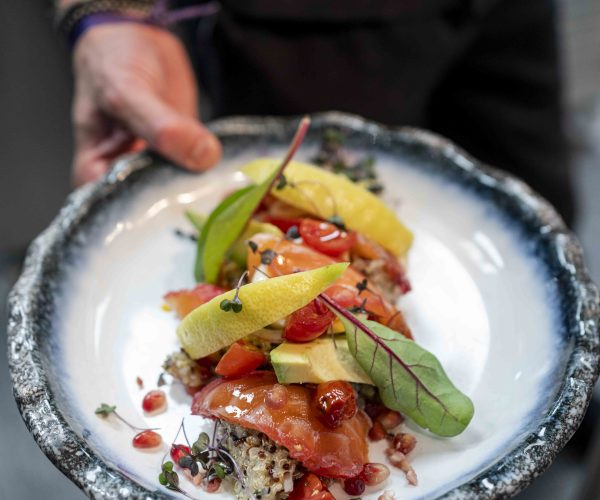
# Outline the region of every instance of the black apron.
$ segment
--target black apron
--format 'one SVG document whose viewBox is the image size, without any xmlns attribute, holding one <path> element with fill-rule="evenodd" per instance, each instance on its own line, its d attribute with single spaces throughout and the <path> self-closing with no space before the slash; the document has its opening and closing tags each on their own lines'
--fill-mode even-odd
<svg viewBox="0 0 600 500">
<path fill-rule="evenodd" d="M 331 110 L 347 111 L 387 124 L 425 127 L 449 137 L 480 160 L 515 173 L 548 198 L 570 224 L 574 213 L 565 137 L 562 129 L 560 73 L 557 48 L 554 3 L 545 0 L 221 0 L 222 10 L 217 19 L 212 38 L 215 54 L 203 68 L 203 77 L 217 116 L 238 114 L 285 115 Z"/>
</svg>

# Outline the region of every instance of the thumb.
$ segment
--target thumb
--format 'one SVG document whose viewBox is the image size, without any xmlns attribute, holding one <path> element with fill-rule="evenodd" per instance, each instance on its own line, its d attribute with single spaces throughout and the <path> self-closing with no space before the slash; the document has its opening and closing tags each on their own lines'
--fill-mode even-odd
<svg viewBox="0 0 600 500">
<path fill-rule="evenodd" d="M 205 170 L 218 162 L 221 157 L 222 149 L 219 141 L 209 130 L 193 117 L 180 113 L 166 103 L 157 95 L 149 91 L 139 91 L 125 95 L 121 104 L 114 110 L 120 119 L 125 122 L 133 133 L 146 141 L 149 147 L 176 163 L 190 170 L 197 171 Z"/>
</svg>

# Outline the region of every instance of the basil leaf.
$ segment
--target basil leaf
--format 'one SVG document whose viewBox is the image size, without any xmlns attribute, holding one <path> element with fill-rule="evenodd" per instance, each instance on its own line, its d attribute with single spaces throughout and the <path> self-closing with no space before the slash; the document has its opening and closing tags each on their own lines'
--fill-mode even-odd
<svg viewBox="0 0 600 500">
<path fill-rule="evenodd" d="M 413 341 L 394 331 L 376 322 L 357 318 L 330 300 L 325 300 L 332 308 L 344 326 L 350 351 L 378 388 L 382 401 L 388 408 L 399 411 L 408 416 L 420 426 L 440 436 L 450 437 L 460 434 L 471 421 L 474 411 L 473 403 L 469 398 L 453 385 L 436 357 Z"/>
</svg>

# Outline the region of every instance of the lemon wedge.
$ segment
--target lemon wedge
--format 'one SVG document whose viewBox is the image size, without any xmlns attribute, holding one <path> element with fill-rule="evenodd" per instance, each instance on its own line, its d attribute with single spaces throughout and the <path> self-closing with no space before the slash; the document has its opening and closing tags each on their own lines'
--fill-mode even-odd
<svg viewBox="0 0 600 500">
<path fill-rule="evenodd" d="M 285 169 L 284 174 L 288 184 L 281 189 L 273 189 L 271 194 L 291 205 L 323 219 L 336 215 L 340 216 L 346 226 L 377 242 L 398 257 L 405 255 L 412 243 L 413 234 L 379 198 L 364 188 L 354 183 L 342 175 L 331 173 L 313 165 L 292 161 Z M 277 159 L 263 158 L 251 162 L 242 168 L 242 172 L 255 182 L 259 183 L 268 177 L 281 161 Z"/>
<path fill-rule="evenodd" d="M 239 299 L 242 304 L 241 312 L 225 311 L 219 306 L 224 299 L 232 300 L 235 295 L 235 290 L 228 291 L 193 310 L 181 322 L 177 330 L 177 335 L 182 346 L 191 358 L 196 359 L 204 357 L 232 344 L 240 339 L 285 317 L 307 304 L 323 291 L 343 273 L 349 263 L 337 263 L 312 270 L 283 276 L 245 285 L 239 288 Z"/>
</svg>

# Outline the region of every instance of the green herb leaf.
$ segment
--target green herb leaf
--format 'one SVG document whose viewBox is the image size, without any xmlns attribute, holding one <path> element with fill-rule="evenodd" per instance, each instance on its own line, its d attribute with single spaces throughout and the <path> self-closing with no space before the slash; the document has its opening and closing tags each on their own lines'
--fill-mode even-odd
<svg viewBox="0 0 600 500">
<path fill-rule="evenodd" d="M 103 403 L 95 410 L 95 414 L 105 417 L 115 412 L 117 406 L 113 405 L 109 405 L 105 403 Z"/>
<path fill-rule="evenodd" d="M 195 227 L 199 234 L 200 233 L 207 220 L 207 216 L 192 210 L 186 210 L 185 214 L 190 223 Z"/>
<path fill-rule="evenodd" d="M 206 451 L 210 441 L 210 439 L 207 433 L 203 432 L 199 436 L 197 440 L 193 443 L 192 447 L 192 451 L 195 455 L 199 455 Z"/>
<path fill-rule="evenodd" d="M 219 479 L 224 479 L 226 474 L 224 468 L 218 463 L 214 463 L 212 467 L 212 468 L 214 471 L 214 472 Z"/>
<path fill-rule="evenodd" d="M 198 240 L 195 270 L 195 278 L 199 282 L 215 283 L 221 263 L 230 246 L 237 238 L 244 228 L 257 205 L 260 200 L 255 204 L 253 203 L 257 197 L 256 186 L 248 186 L 232 193 L 217 206 L 209 216 L 203 227 Z M 254 196 L 247 197 L 254 192 Z"/>
<path fill-rule="evenodd" d="M 259 204 L 269 192 L 297 150 L 305 134 L 310 123 L 309 118 L 304 118 L 301 122 L 285 157 L 279 165 L 274 165 L 271 173 L 264 181 L 259 184 L 243 188 L 231 194 L 217 206 L 209 216 L 202 228 L 198 242 L 198 247 L 195 270 L 195 277 L 198 282 L 214 283 L 218 276 L 221 265 L 229 249 L 238 238 L 248 223 Z"/>
<path fill-rule="evenodd" d="M 388 408 L 399 411 L 410 417 L 419 425 L 440 436 L 450 437 L 462 433 L 471 420 L 474 412 L 473 402 L 452 384 L 440 363 L 434 355 L 402 335 L 376 322 L 357 318 L 342 308 L 326 296 L 319 296 L 331 307 L 342 322 L 344 326 L 350 351 L 378 388 L 382 401 Z"/>
</svg>

